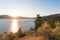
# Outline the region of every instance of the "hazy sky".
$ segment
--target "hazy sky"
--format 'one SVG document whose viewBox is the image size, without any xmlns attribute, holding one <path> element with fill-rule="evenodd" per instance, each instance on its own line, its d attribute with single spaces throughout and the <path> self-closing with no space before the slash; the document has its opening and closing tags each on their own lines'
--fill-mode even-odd
<svg viewBox="0 0 60 40">
<path fill-rule="evenodd" d="M 32 17 L 37 15 L 35 14 L 40 14 L 42 16 L 47 15 L 60 13 L 60 0 L 0 0 L 0 13 L 1 15 L 8 14 L 8 15 L 13 14 L 13 13 L 21 16 L 25 16 L 30 17 L 31 16 Z"/>
</svg>

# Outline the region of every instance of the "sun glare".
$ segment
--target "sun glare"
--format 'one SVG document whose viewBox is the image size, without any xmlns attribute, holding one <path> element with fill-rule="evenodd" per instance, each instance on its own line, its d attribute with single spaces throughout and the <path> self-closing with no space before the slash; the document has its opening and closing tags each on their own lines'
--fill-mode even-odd
<svg viewBox="0 0 60 40">
<path fill-rule="evenodd" d="M 10 32 L 16 33 L 18 31 L 19 27 L 18 23 L 16 19 L 13 19 L 10 27 L 11 27 L 10 30 Z"/>
<path fill-rule="evenodd" d="M 13 17 L 15 17 L 13 18 L 20 16 L 16 13 L 10 13 L 12 14 L 8 14 Z"/>
</svg>

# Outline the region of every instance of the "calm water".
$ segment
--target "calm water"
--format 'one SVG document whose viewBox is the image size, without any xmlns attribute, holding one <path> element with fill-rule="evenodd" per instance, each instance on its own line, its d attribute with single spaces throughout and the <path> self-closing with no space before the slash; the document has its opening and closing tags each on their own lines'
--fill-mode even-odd
<svg viewBox="0 0 60 40">
<path fill-rule="evenodd" d="M 18 20 L 19 26 L 22 30 L 23 31 L 27 31 L 32 27 L 34 27 L 34 19 L 20 19 Z M 4 32 L 8 32 L 10 28 L 11 23 L 11 19 L 0 19 L 0 33 Z"/>
</svg>

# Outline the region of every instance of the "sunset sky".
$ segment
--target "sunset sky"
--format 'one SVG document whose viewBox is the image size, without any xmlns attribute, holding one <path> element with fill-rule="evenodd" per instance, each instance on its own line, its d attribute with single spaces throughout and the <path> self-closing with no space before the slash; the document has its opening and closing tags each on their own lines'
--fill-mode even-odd
<svg viewBox="0 0 60 40">
<path fill-rule="evenodd" d="M 60 0 L 0 0 L 0 15 L 7 15 L 5 14 L 10 15 L 12 15 L 13 14 L 21 16 L 32 17 L 36 16 L 36 14 L 40 14 L 42 16 L 54 14 L 60 13 Z"/>
</svg>

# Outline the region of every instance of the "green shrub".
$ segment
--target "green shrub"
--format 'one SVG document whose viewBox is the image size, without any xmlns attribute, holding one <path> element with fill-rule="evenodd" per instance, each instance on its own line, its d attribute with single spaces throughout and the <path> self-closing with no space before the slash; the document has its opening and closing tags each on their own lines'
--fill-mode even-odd
<svg viewBox="0 0 60 40">
<path fill-rule="evenodd" d="M 60 40 L 60 34 L 55 34 L 56 39 L 59 40 Z"/>
</svg>

